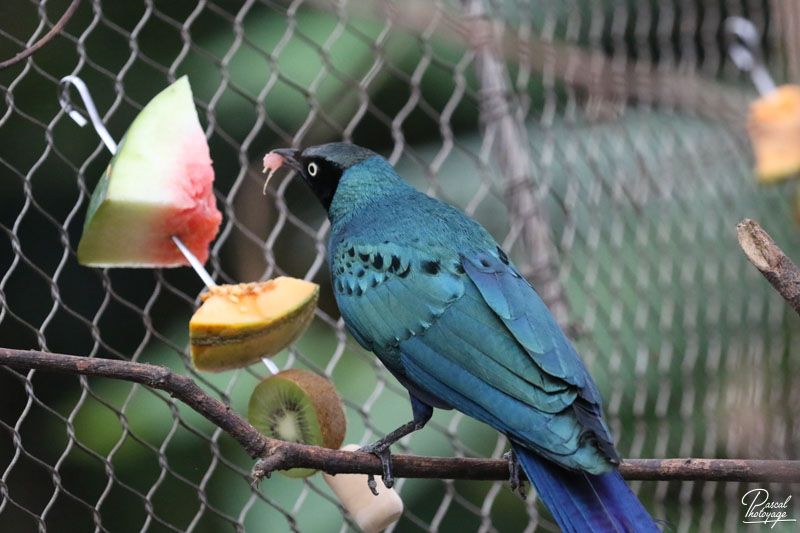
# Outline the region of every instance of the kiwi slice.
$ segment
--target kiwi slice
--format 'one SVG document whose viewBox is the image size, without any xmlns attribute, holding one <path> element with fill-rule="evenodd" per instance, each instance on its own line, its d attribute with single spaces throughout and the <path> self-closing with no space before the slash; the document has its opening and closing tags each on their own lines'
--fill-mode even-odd
<svg viewBox="0 0 800 533">
<path fill-rule="evenodd" d="M 297 369 L 288 369 L 280 372 L 261 381 L 255 388 L 250 398 L 248 410 L 248 420 L 258 431 L 266 436 L 280 440 L 337 449 L 342 445 L 346 430 L 346 420 L 340 399 L 333 384 L 327 379 L 307 370 Z M 281 473 L 293 478 L 308 477 L 317 471 L 312 469 L 296 468 Z"/>
</svg>

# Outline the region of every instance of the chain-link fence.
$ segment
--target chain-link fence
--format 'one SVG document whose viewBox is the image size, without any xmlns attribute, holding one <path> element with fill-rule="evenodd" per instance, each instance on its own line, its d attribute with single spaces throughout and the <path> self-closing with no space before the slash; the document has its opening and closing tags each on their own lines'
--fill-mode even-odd
<svg viewBox="0 0 800 533">
<path fill-rule="evenodd" d="M 761 31 L 768 64 L 779 80 L 792 78 L 800 47 L 787 38 L 800 19 L 792 0 L 611 0 L 452 2 L 205 0 L 84 1 L 61 33 L 30 58 L 0 72 L 0 345 L 163 364 L 192 377 L 241 413 L 263 367 L 208 376 L 195 373 L 187 359 L 187 323 L 203 285 L 188 268 L 168 270 L 92 269 L 79 266 L 75 254 L 90 193 L 110 158 L 93 131 L 76 127 L 57 104 L 57 80 L 72 73 L 85 80 L 112 135 L 118 140 L 140 108 L 171 80 L 188 73 L 214 160 L 217 200 L 225 218 L 207 266 L 218 282 L 253 281 L 287 273 L 322 285 L 320 307 L 308 333 L 275 360 L 280 367 L 303 367 L 330 376 L 343 398 L 348 421 L 347 442 L 366 444 L 408 420 L 410 411 L 404 389 L 345 333 L 332 295 L 324 258 L 327 227 L 323 212 L 298 180 L 281 177 L 261 196 L 260 156 L 272 148 L 346 139 L 382 152 L 412 184 L 467 211 L 485 225 L 538 287 L 572 334 L 605 399 L 606 414 L 623 457 L 797 458 L 800 390 L 800 321 L 747 262 L 736 243 L 734 225 L 744 217 L 757 218 L 790 255 L 800 256 L 792 184 L 760 189 L 753 181 L 751 151 L 742 126 L 747 103 L 756 93 L 725 56 L 723 20 L 734 13 L 750 18 Z M 353 526 L 319 474 L 304 481 L 275 475 L 256 490 L 247 483 L 252 462 L 232 440 L 197 414 L 163 394 L 123 382 L 0 368 L 0 531 L 347 531 Z M 532 495 L 525 503 L 502 482 L 399 480 L 406 511 L 392 531 L 554 531 L 557 527 Z M 632 486 L 652 513 L 675 531 L 745 531 L 741 500 L 749 484 L 705 482 L 633 482 Z M 397 450 L 425 455 L 501 457 L 507 442 L 491 429 L 457 413 L 437 412 L 428 427 L 404 440 Z M 0 60 L 13 56 L 48 32 L 69 6 L 67 0 L 4 0 L 0 5 Z M 792 490 L 785 487 L 770 487 L 781 502 Z"/>
</svg>

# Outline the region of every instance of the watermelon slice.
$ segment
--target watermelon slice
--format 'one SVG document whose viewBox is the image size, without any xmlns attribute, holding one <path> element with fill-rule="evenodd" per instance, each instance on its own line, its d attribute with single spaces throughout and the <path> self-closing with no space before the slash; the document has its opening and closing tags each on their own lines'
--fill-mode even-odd
<svg viewBox="0 0 800 533">
<path fill-rule="evenodd" d="M 184 76 L 153 98 L 134 120 L 91 197 L 83 232 L 78 248 L 78 259 L 81 264 L 100 267 L 172 267 L 189 265 L 170 237 L 177 236 L 203 264 L 208 259 L 208 248 L 218 231 L 222 216 L 216 205 L 212 189 L 214 175 L 206 139 L 198 119 L 188 79 Z"/>
</svg>

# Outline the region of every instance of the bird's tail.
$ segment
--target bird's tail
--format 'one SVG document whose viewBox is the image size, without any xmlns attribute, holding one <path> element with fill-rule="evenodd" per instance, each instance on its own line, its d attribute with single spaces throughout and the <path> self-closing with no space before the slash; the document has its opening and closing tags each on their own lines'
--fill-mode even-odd
<svg viewBox="0 0 800 533">
<path fill-rule="evenodd" d="M 566 533 L 587 533 L 612 532 L 625 533 L 656 532 L 660 531 L 655 522 L 616 470 L 599 475 L 572 472 L 560 467 L 549 461 L 517 445 L 512 445 L 517 459 L 543 502 L 551 512 L 562 531 Z"/>
</svg>

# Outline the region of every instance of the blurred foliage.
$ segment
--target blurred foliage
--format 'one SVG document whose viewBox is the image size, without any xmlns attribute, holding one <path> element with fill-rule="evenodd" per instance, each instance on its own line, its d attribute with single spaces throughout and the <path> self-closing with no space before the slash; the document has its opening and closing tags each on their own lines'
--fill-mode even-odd
<svg viewBox="0 0 800 533">
<path fill-rule="evenodd" d="M 321 314 L 295 347 L 275 357 L 277 364 L 327 371 L 345 399 L 349 442 L 364 444 L 407 420 L 411 412 L 402 387 L 376 373 L 377 361 L 350 342 L 342 354 L 331 326 L 338 316 L 324 265 L 316 265 L 316 233 L 325 214 L 297 180 L 277 179 L 267 198 L 261 197 L 260 157 L 270 148 L 347 138 L 388 155 L 401 141 L 407 149 L 396 155 L 398 170 L 415 185 L 470 212 L 501 241 L 510 232 L 502 173 L 482 156 L 476 75 L 461 44 L 434 33 L 428 39 L 394 28 L 365 8 L 343 23 L 336 13 L 303 5 L 287 19 L 288 2 L 254 5 L 241 22 L 234 19 L 243 2 L 221 1 L 197 12 L 195 1 L 86 2 L 67 26 L 31 63 L 0 71 L 4 107 L 0 107 L 0 225 L 6 238 L 0 240 L 0 345 L 140 360 L 186 372 L 186 325 L 202 285 L 187 268 L 169 271 L 95 270 L 79 266 L 74 256 L 90 192 L 110 158 L 90 128 L 80 129 L 58 109 L 56 80 L 75 71 L 86 81 L 112 135 L 119 140 L 140 107 L 176 76 L 189 75 L 214 159 L 217 194 L 226 219 L 210 266 L 228 283 L 278 275 L 309 276 L 322 285 Z M 546 201 L 573 319 L 584 331 L 576 341 L 614 415 L 610 420 L 621 449 L 641 456 L 726 455 L 726 436 L 708 436 L 707 416 L 740 427 L 765 414 L 758 406 L 770 392 L 788 397 L 796 382 L 798 362 L 788 356 L 800 326 L 740 256 L 732 226 L 744 216 L 769 218 L 773 237 L 800 256 L 800 244 L 784 188 L 757 189 L 749 178 L 751 163 L 740 134 L 725 126 L 664 110 L 602 108 L 607 115 L 588 117 L 574 109 L 575 96 L 558 82 L 546 88 L 537 72 L 525 86 L 525 102 L 537 117 L 547 97 L 555 97 L 558 117 L 542 127 L 532 119 L 528 127 L 538 184 L 550 187 Z M 30 384 L 15 373 L 0 368 L 0 473 L 16 461 L 4 483 L 13 499 L 44 518 L 49 531 L 90 531 L 100 521 L 108 531 L 229 530 L 231 524 L 217 513 L 238 516 L 254 495 L 242 478 L 252 464 L 237 446 L 194 412 L 138 385 L 104 380 L 78 378 L 36 373 Z M 248 531 L 339 531 L 343 517 L 319 475 L 305 483 L 276 475 L 260 488 L 270 503 L 256 500 L 244 518 Z M 453 497 L 438 531 L 478 530 L 480 511 L 493 483 L 402 480 L 399 485 L 408 511 L 395 531 L 418 531 L 437 518 L 444 497 Z M 608 23 L 595 35 L 585 23 L 572 42 L 633 58 L 644 54 L 657 62 L 666 42 L 679 60 L 686 42 L 674 17 L 675 31 L 655 32 L 659 14 L 678 11 L 672 2 L 649 2 L 653 23 L 642 44 L 631 21 L 615 39 Z M 496 433 L 486 426 L 452 413 L 437 412 L 430 426 L 406 441 L 415 454 L 452 455 L 457 428 L 456 453 L 486 457 L 495 453 Z M 703 484 L 642 485 L 642 499 L 657 514 L 693 530 L 711 499 L 724 507 L 726 495 Z M 499 2 L 508 21 L 527 20 L 537 32 L 548 22 L 556 36 L 566 34 L 571 18 L 612 20 L 621 3 L 578 1 L 522 11 L 517 2 Z M 0 2 L 0 58 L 12 57 L 40 23 L 34 4 L 26 0 Z M 195 378 L 242 413 L 261 369 Z M 490 514 L 496 531 L 521 531 L 528 523 L 528 510 L 505 488 L 495 496 Z M 705 390 L 750 392 L 751 410 L 734 400 L 696 409 L 686 398 Z M 35 531 L 35 519 L 14 504 L 0 505 L 4 531 Z M 787 427 L 786 442 L 761 451 L 767 458 L 797 447 L 797 432 L 788 402 L 783 412 L 769 413 Z M 761 352 L 770 354 L 757 391 L 738 371 Z M 695 7 L 699 21 L 714 3 L 717 16 L 727 13 L 726 3 L 681 2 Z M 69 2 L 60 0 L 39 7 L 54 21 Z M 720 271 L 709 272 L 695 258 L 722 256 Z M 704 354 L 729 354 L 732 359 L 713 367 Z M 719 43 L 717 37 L 698 45 L 701 57 Z M 511 256 L 526 263 L 525 251 L 512 242 Z M 724 529 L 725 517 L 714 517 L 713 531 Z M 54 483 L 70 488 L 54 498 Z M 190 21 L 185 35 L 173 21 Z M 301 503 L 294 523 L 285 517 Z M 713 280 L 714 285 L 686 281 L 697 278 Z M 450 139 L 455 148 L 439 160 Z M 626 2 L 632 12 L 644 3 Z M 45 465 L 58 465 L 55 477 Z"/>
</svg>

